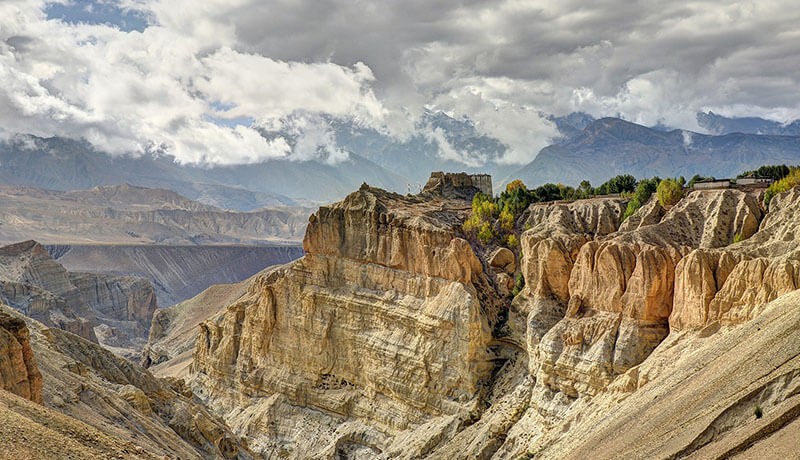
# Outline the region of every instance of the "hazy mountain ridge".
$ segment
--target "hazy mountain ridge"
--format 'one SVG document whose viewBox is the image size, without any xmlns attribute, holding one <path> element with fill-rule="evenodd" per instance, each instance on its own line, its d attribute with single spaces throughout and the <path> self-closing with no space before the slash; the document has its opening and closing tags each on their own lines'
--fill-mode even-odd
<svg viewBox="0 0 800 460">
<path fill-rule="evenodd" d="M 508 149 L 501 141 L 483 133 L 469 118 L 450 116 L 443 112 L 426 111 L 417 123 L 413 134 L 403 140 L 353 121 L 322 116 L 335 147 L 347 158 L 333 163 L 320 158 L 306 161 L 270 160 L 255 164 L 205 167 L 179 164 L 170 155 L 110 156 L 98 151 L 85 142 L 59 138 L 45 139 L 23 135 L 0 145 L 0 183 L 63 190 L 85 189 L 97 186 L 127 183 L 147 187 L 169 189 L 205 204 L 239 210 L 329 202 L 340 199 L 363 182 L 400 193 L 417 193 L 431 172 L 437 170 L 492 174 L 499 188 L 507 180 L 521 178 L 531 185 L 552 182 L 576 183 L 586 178 L 595 183 L 621 173 L 630 173 L 641 177 L 654 175 L 673 176 L 685 174 L 731 175 L 740 172 L 742 167 L 755 167 L 765 163 L 791 161 L 796 157 L 800 122 L 781 123 L 760 118 L 727 118 L 711 112 L 697 114 L 699 126 L 711 134 L 700 134 L 663 125 L 647 127 L 615 118 L 596 119 L 587 113 L 577 112 L 559 116 L 540 114 L 555 125 L 559 135 L 550 140 L 551 145 L 539 151 L 525 152 L 532 161 L 529 165 L 504 164 L 501 159 Z M 263 132 L 264 136 L 279 135 L 296 144 L 301 134 Z M 732 168 L 724 168 L 721 161 L 725 160 Z"/>
<path fill-rule="evenodd" d="M 708 130 L 710 134 L 721 135 L 735 133 L 792 136 L 800 136 L 800 120 L 783 123 L 756 117 L 725 117 L 712 112 L 701 112 L 697 114 L 698 125 Z"/>
<path fill-rule="evenodd" d="M 161 244 L 265 244 L 269 242 L 297 242 L 302 236 L 310 209 L 300 208 L 263 209 L 249 212 L 227 211 L 188 199 L 170 190 L 145 188 L 126 184 L 117 186 L 103 186 L 92 189 L 62 192 L 45 190 L 28 187 L 0 186 L 0 242 L 8 243 L 28 239 L 36 239 L 45 243 Z"/>
<path fill-rule="evenodd" d="M 315 161 L 272 160 L 255 164 L 209 167 L 178 164 L 170 155 L 111 156 L 92 148 L 87 142 L 61 138 L 39 138 L 32 136 L 22 136 L 11 142 L 0 143 L 0 184 L 31 186 L 55 190 L 87 189 L 98 186 L 127 183 L 143 187 L 171 189 L 192 199 L 198 199 L 207 204 L 228 205 L 232 209 L 247 210 L 269 206 L 298 204 L 295 199 L 324 201 L 343 196 L 366 179 L 389 189 L 400 189 L 406 187 L 406 180 L 355 154 L 351 154 L 347 160 L 333 165 Z"/>
</svg>

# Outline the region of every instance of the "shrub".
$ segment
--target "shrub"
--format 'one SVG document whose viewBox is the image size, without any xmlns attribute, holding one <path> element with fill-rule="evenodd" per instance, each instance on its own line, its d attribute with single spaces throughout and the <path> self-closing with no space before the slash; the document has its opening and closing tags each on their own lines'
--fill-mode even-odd
<svg viewBox="0 0 800 460">
<path fill-rule="evenodd" d="M 765 207 L 768 209 L 771 199 L 776 195 L 786 191 L 800 184 L 800 167 L 792 167 L 789 174 L 785 177 L 771 184 L 767 189 L 765 193 L 764 200 Z"/>
<path fill-rule="evenodd" d="M 652 177 L 654 178 L 641 180 L 638 184 L 629 202 L 623 215 L 623 220 L 625 220 L 632 215 L 650 199 L 651 195 L 655 192 L 660 181 L 659 177 Z"/>
<path fill-rule="evenodd" d="M 507 233 L 511 233 L 514 229 L 515 215 L 511 212 L 510 207 L 505 207 L 500 213 L 498 219 L 498 223 L 501 231 Z"/>
<path fill-rule="evenodd" d="M 506 240 L 506 244 L 508 248 L 512 249 L 516 249 L 519 245 L 519 241 L 515 234 L 511 233 L 512 234 L 509 234 Z"/>
<path fill-rule="evenodd" d="M 744 239 L 742 233 L 739 233 L 735 234 L 733 239 L 733 243 L 738 243 L 742 241 Z"/>
<path fill-rule="evenodd" d="M 480 225 L 477 235 L 480 242 L 484 244 L 488 244 L 495 236 L 492 226 L 490 222 L 485 222 Z"/>
<path fill-rule="evenodd" d="M 525 281 L 523 276 L 522 273 L 517 273 L 515 280 L 515 285 L 511 293 L 514 297 L 520 293 L 524 287 L 525 285 Z"/>
<path fill-rule="evenodd" d="M 665 179 L 658 184 L 656 191 L 659 202 L 663 207 L 671 206 L 677 203 L 683 197 L 683 190 L 677 180 L 673 179 Z"/>
<path fill-rule="evenodd" d="M 756 406 L 754 410 L 754 414 L 757 419 L 758 419 L 762 418 L 763 414 L 763 411 L 761 407 L 760 406 Z"/>
</svg>

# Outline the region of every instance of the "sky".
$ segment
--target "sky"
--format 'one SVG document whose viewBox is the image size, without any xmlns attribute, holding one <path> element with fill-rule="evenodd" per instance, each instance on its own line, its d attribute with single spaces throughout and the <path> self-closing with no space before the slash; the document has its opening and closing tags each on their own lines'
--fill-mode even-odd
<svg viewBox="0 0 800 460">
<path fill-rule="evenodd" d="M 710 110 L 726 116 L 758 116 L 782 122 L 800 118 L 800 13 L 795 1 L 639 1 L 617 0 L 576 1 L 284 0 L 1 0 L 0 5 L 0 134 L 7 139 L 21 133 L 86 139 L 97 148 L 113 154 L 169 153 L 181 162 L 200 164 L 238 164 L 277 158 L 337 162 L 348 159 L 327 123 L 334 116 L 402 140 L 420 132 L 439 143 L 442 156 L 459 158 L 442 134 L 419 124 L 424 111 L 442 111 L 456 118 L 468 117 L 478 131 L 507 145 L 505 153 L 486 160 L 506 164 L 526 164 L 559 133 L 546 116 L 582 111 L 597 117 L 615 116 L 646 125 L 662 125 L 702 132 L 695 113 Z M 264 136 L 264 132 L 290 133 L 293 139 L 275 135 Z"/>
</svg>

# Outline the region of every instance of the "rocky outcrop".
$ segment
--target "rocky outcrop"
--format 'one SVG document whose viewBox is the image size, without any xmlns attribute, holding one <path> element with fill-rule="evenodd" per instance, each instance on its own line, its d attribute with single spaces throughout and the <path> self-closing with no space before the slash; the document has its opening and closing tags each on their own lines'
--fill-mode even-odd
<svg viewBox="0 0 800 460">
<path fill-rule="evenodd" d="M 93 328 L 96 323 L 94 314 L 82 297 L 80 292 L 70 281 L 68 272 L 51 258 L 45 248 L 35 241 L 27 241 L 0 248 L 0 289 L 3 301 L 30 316 L 46 324 L 76 333 L 90 340 L 97 341 Z"/>
<path fill-rule="evenodd" d="M 800 222 L 796 219 L 800 208 L 800 191 L 796 188 L 777 196 L 771 202 L 770 211 L 761 224 L 759 231 L 751 237 L 746 232 L 741 235 L 742 241 L 723 250 L 702 248 L 692 252 L 679 263 L 676 269 L 675 304 L 669 321 L 674 330 L 699 329 L 716 322 L 723 324 L 739 324 L 754 318 L 767 303 L 782 295 L 800 287 Z"/>
<path fill-rule="evenodd" d="M 144 278 L 105 275 L 90 273 L 78 273 L 69 273 L 70 280 L 81 293 L 86 302 L 95 313 L 97 322 L 106 325 L 108 329 L 100 341 L 104 344 L 119 347 L 129 346 L 136 343 L 140 344 L 147 335 L 152 317 L 157 308 L 155 292 L 153 286 Z"/>
<path fill-rule="evenodd" d="M 668 319 L 672 311 L 675 268 L 679 261 L 694 248 L 714 248 L 729 245 L 738 234 L 746 238 L 756 232 L 762 213 L 754 196 L 735 190 L 695 191 L 668 211 L 658 224 L 640 226 L 632 231 L 622 232 L 607 240 L 590 242 L 581 247 L 569 279 L 569 302 L 566 316 L 543 336 L 538 348 L 540 363 L 537 379 L 550 388 L 573 397 L 583 394 L 593 394 L 604 389 L 615 377 L 642 362 L 669 333 Z"/>
<path fill-rule="evenodd" d="M 51 415 L 44 424 L 51 428 L 51 436 L 60 436 L 68 443 L 79 433 L 93 433 L 98 430 L 115 439 L 125 453 L 124 458 L 238 458 L 243 460 L 252 458 L 246 445 L 227 428 L 225 424 L 192 399 L 191 393 L 181 382 L 157 379 L 144 369 L 111 353 L 97 344 L 60 329 L 48 328 L 34 320 L 24 318 L 17 312 L 0 304 L 0 337 L 4 337 L 3 331 L 14 330 L 22 346 L 25 365 L 32 366 L 28 373 L 32 396 L 47 407 L 59 412 L 58 416 Z M 84 442 L 93 446 L 104 443 L 88 436 Z M 21 436 L 35 437 L 35 432 L 20 432 Z M 0 393 L 0 413 L 5 398 Z M 0 356 L 0 369 L 4 369 L 4 360 Z M 70 426 L 69 430 L 60 431 L 60 426 Z M 28 417 L 32 416 L 32 410 L 24 410 Z M 2 440 L 5 426 L 0 432 L 0 445 Z M 80 428 L 77 419 L 84 423 Z M 4 370 L 0 370 L 0 375 L 5 376 Z"/>
<path fill-rule="evenodd" d="M 0 388 L 9 391 L 22 397 L 38 403 L 42 403 L 42 377 L 37 365 L 30 343 L 30 333 L 24 321 L 0 311 Z"/>
<path fill-rule="evenodd" d="M 149 368 L 155 375 L 162 376 L 183 377 L 187 376 L 198 333 L 198 326 L 207 319 L 218 314 L 245 294 L 248 285 L 252 283 L 252 278 L 236 284 L 214 285 L 192 298 L 171 307 L 160 309 L 153 315 L 147 344 L 142 352 L 141 363 L 145 368 Z"/>
<path fill-rule="evenodd" d="M 260 455 L 293 458 L 561 458 L 593 455 L 592 446 L 602 446 L 597 457 L 658 457 L 660 444 L 668 457 L 699 450 L 733 452 L 799 413 L 794 380 L 799 368 L 790 340 L 792 294 L 764 304 L 796 288 L 799 191 L 778 196 L 765 220 L 756 195 L 732 189 L 693 192 L 667 211 L 654 199 L 621 224 L 626 201 L 618 197 L 532 205 L 524 218 L 519 260 L 511 251 L 471 246 L 459 231 L 469 204 L 428 195 L 405 197 L 365 187 L 344 200 L 312 215 L 304 243 L 305 257 L 286 266 L 270 269 L 235 287 L 220 287 L 157 317 L 151 362 L 161 375 L 186 375 L 194 395 L 203 401 Z M 505 310 L 515 269 L 524 274 L 525 286 Z M 134 388 L 119 391 L 140 414 L 148 407 Z M 770 421 L 756 427 L 749 422 L 756 407 L 768 408 Z M 196 341 L 187 334 L 202 315 L 191 313 L 194 308 L 215 316 L 201 323 Z M 762 351 L 746 352 L 747 335 L 769 334 L 754 341 Z M 170 353 L 195 343 L 191 365 L 186 353 Z"/>
<path fill-rule="evenodd" d="M 175 245 L 70 245 L 47 246 L 55 260 L 71 272 L 88 272 L 119 276 L 133 276 L 148 279 L 155 289 L 158 305 L 163 307 L 174 305 L 195 296 L 211 285 L 241 282 L 269 266 L 287 263 L 302 256 L 303 251 L 299 244 L 266 246 L 210 245 L 197 246 Z"/>
<path fill-rule="evenodd" d="M 459 233 L 467 203 L 399 196 L 365 186 L 333 206 L 323 207 L 311 217 L 304 244 L 307 256 L 291 264 L 257 276 L 244 295 L 220 315 L 202 323 L 192 366 L 195 393 L 207 401 L 238 431 L 252 436 L 251 446 L 264 454 L 304 458 L 320 452 L 362 452 L 374 456 L 386 449 L 391 436 L 438 416 L 466 420 L 479 402 L 482 383 L 491 376 L 492 319 L 498 316 L 486 299 L 492 295 L 480 260 Z M 298 432 L 296 422 L 315 432 L 312 440 Z"/>
<path fill-rule="evenodd" d="M 155 288 L 146 280 L 141 278 L 85 273 L 71 273 L 52 258 L 45 247 L 32 240 L 0 248 L 0 300 L 31 317 L 47 325 L 68 331 L 104 345 L 117 348 L 119 352 L 135 355 L 144 344 L 152 315 L 156 308 Z"/>
<path fill-rule="evenodd" d="M 536 453 L 536 457 L 575 459 L 591 458 L 614 459 L 647 458 L 741 458 L 779 458 L 782 450 L 791 457 L 797 445 L 796 435 L 800 401 L 798 384 L 800 375 L 800 328 L 800 292 L 796 291 L 773 300 L 751 321 L 718 334 L 674 332 L 642 364 L 614 382 L 609 390 L 587 401 L 579 401 L 574 409 L 536 441 L 521 449 L 521 453 Z M 774 438 L 772 451 L 762 446 Z"/>
<path fill-rule="evenodd" d="M 615 198 L 597 198 L 565 204 L 534 204 L 529 208 L 525 226 L 527 230 L 522 234 L 521 241 L 522 259 L 521 272 L 525 280 L 525 287 L 512 303 L 510 324 L 516 329 L 511 337 L 516 337 L 521 347 L 527 349 L 532 359 L 531 366 L 535 369 L 538 365 L 538 344 L 544 334 L 564 317 L 570 296 L 569 287 L 570 274 L 581 247 L 588 242 L 616 231 L 620 224 L 627 200 Z"/>
</svg>

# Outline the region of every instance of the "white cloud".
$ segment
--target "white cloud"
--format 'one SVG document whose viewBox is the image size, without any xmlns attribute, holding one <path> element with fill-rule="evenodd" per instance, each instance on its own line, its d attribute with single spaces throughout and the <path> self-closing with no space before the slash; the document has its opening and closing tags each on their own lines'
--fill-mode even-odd
<svg viewBox="0 0 800 460">
<path fill-rule="evenodd" d="M 555 127 L 538 113 L 564 114 L 581 109 L 595 116 L 621 116 L 635 122 L 698 130 L 695 113 L 709 110 L 728 116 L 756 115 L 783 121 L 800 117 L 800 30 L 800 11 L 791 0 L 767 0 L 758 2 L 697 0 L 631 3 L 623 0 L 596 2 L 531 0 L 465 1 L 454 4 L 416 0 L 395 3 L 345 0 L 276 2 L 251 0 L 117 0 L 120 8 L 139 11 L 152 23 L 143 32 L 126 32 L 106 25 L 70 24 L 44 17 L 45 0 L 5 0 L 0 3 L 0 124 L 7 136 L 20 131 L 42 136 L 84 137 L 98 147 L 113 153 L 138 152 L 164 147 L 184 162 L 238 163 L 271 158 L 305 159 L 315 155 L 327 162 L 343 161 L 347 155 L 325 125 L 308 114 L 323 114 L 347 118 L 403 139 L 412 134 L 426 106 L 471 118 L 478 132 L 497 139 L 509 148 L 500 158 L 457 151 L 442 133 L 427 133 L 440 147 L 441 155 L 472 165 L 477 162 L 526 163 L 556 135 Z M 294 113 L 311 119 L 300 132 L 309 139 L 264 140 L 254 127 L 281 125 Z"/>
<path fill-rule="evenodd" d="M 447 160 L 458 162 L 471 167 L 478 167 L 487 163 L 487 156 L 467 151 L 460 151 L 453 147 L 447 137 L 445 131 L 438 127 L 431 129 L 425 129 L 423 132 L 426 138 L 437 146 L 440 158 Z"/>
<path fill-rule="evenodd" d="M 506 146 L 506 153 L 493 160 L 501 164 L 524 164 L 530 162 L 542 148 L 549 144 L 552 139 L 558 135 L 556 127 L 548 120 L 544 118 L 534 109 L 520 106 L 507 102 L 504 98 L 488 99 L 481 90 L 488 87 L 484 82 L 480 87 L 473 85 L 461 91 L 455 91 L 436 99 L 435 107 L 457 117 L 466 116 L 473 121 L 477 131 L 498 140 Z M 512 92 L 513 84 L 507 91 Z"/>
<path fill-rule="evenodd" d="M 165 150 L 181 162 L 222 164 L 254 162 L 270 158 L 294 158 L 295 153 L 284 139 L 265 140 L 254 127 L 214 122 L 224 118 L 247 117 L 262 125 L 296 111 L 322 112 L 356 119 L 363 123 L 376 123 L 383 115 L 383 109 L 369 87 L 374 78 L 369 68 L 360 62 L 348 67 L 330 63 L 283 62 L 258 55 L 234 51 L 235 38 L 231 28 L 213 21 L 178 23 L 175 29 L 155 25 L 140 32 L 125 32 L 105 25 L 69 24 L 44 18 L 38 5 L 21 2 L 0 5 L 0 103 L 0 123 L 8 134 L 20 132 L 43 136 L 83 137 L 99 149 L 115 154 Z M 302 130 L 314 138 L 297 143 L 301 147 L 315 143 L 328 146 L 331 140 L 317 129 Z M 347 156 L 338 148 L 327 148 L 327 161 L 340 161 Z M 223 8 L 223 3 L 203 3 L 202 11 Z M 214 103 L 230 104 L 233 108 L 220 114 Z M 306 159 L 309 153 L 300 151 L 297 159 Z"/>
</svg>

